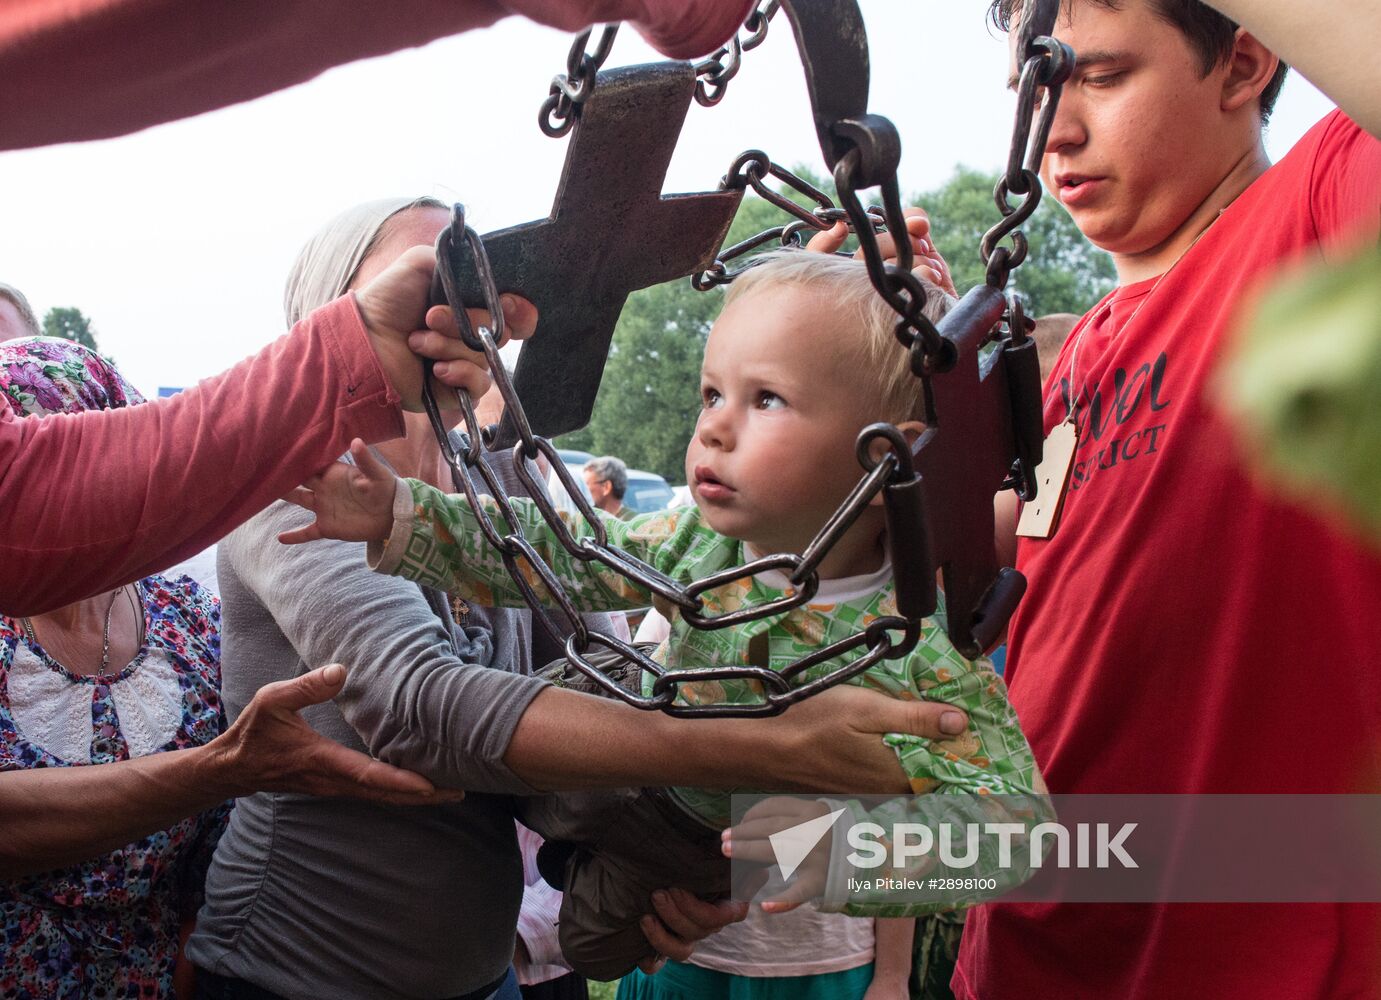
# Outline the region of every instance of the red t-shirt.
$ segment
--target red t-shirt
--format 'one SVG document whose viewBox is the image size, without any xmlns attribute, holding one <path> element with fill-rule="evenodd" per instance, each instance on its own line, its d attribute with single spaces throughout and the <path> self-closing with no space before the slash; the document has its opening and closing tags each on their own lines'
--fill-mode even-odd
<svg viewBox="0 0 1381 1000">
<path fill-rule="evenodd" d="M 1031 584 L 1011 626 L 1010 695 L 1053 793 L 1233 793 L 1381 791 L 1381 560 L 1335 523 L 1265 492 L 1248 474 L 1252 462 L 1208 397 L 1210 385 L 1239 307 L 1280 265 L 1310 255 L 1333 256 L 1381 233 L 1381 143 L 1334 111 L 1240 196 L 1158 285 L 1154 279 L 1115 290 L 1074 328 L 1046 390 L 1045 430 L 1064 419 L 1076 343 L 1080 438 L 1061 521 L 1050 540 L 1022 539 L 1017 563 Z M 971 912 L 953 985 L 960 998 L 1040 998 L 1321 997 L 1381 996 L 1381 905 L 1098 905 L 997 903 Z"/>
</svg>

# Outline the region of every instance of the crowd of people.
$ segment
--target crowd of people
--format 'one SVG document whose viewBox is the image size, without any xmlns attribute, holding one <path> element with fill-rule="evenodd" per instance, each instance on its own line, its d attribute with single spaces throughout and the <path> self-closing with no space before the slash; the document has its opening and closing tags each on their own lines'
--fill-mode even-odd
<svg viewBox="0 0 1381 1000">
<path fill-rule="evenodd" d="M 1381 688 L 1367 665 L 1381 661 L 1381 559 L 1342 522 L 1270 492 L 1213 401 L 1214 364 L 1256 290 L 1300 259 L 1342 260 L 1381 238 L 1381 91 L 1365 39 L 1381 36 L 1381 7 L 1281 0 L 1068 0 L 1054 32 L 1080 55 L 1047 137 L 1041 177 L 1087 238 L 1114 257 L 1119 286 L 1082 317 L 1042 317 L 1045 430 L 1076 436 L 1054 527 L 1018 537 L 1012 495 L 999 496 L 997 544 L 1029 581 L 1008 635 L 1005 681 L 948 644 L 941 611 L 924 623 L 918 648 L 770 718 L 685 719 L 633 709 L 567 670 L 564 644 L 535 625 L 477 517 L 457 495 L 421 400 L 424 356 L 438 382 L 480 399 L 485 424 L 502 413 L 482 356 L 463 346 L 450 307 L 430 304 L 435 240 L 449 213 L 433 198 L 366 201 L 324 224 L 287 275 L 284 337 L 234 368 L 170 399 L 146 403 L 107 358 L 42 333 L 21 291 L 0 289 L 0 997 L 261 999 L 585 997 L 584 974 L 618 979 L 621 1000 L 954 997 L 1381 996 L 1381 904 L 982 903 L 970 909 L 902 904 L 862 892 L 804 907 L 729 899 L 726 859 L 751 860 L 752 837 L 729 824 L 727 793 L 748 788 L 911 797 L 1070 794 L 1376 793 L 1381 770 Z M 808 250 L 768 255 L 735 284 L 705 348 L 699 419 L 685 458 L 692 505 L 638 516 L 622 504 L 627 472 L 615 458 L 594 459 L 582 472 L 610 541 L 686 585 L 776 551 L 800 551 L 857 481 L 854 435 L 881 418 L 912 440 L 924 431 L 925 405 L 862 264 Z M 820 588 L 805 605 L 773 618 L 711 631 L 690 627 L 676 606 L 578 560 L 520 498 L 517 518 L 578 605 L 581 629 L 608 631 L 607 613 L 653 605 L 634 639 L 666 671 L 730 664 L 775 672 L 897 608 L 880 507 L 865 509 L 819 567 Z M 629 2 L 599 9 L 639 21 L 664 52 L 703 51 L 729 36 L 749 4 Z M 1286 71 L 1285 56 L 1340 104 L 1275 165 L 1261 139 Z M 956 293 L 920 212 L 908 230 L 937 322 Z M 709 614 L 779 598 L 791 582 L 768 570 L 704 592 Z M 741 704 L 762 696 L 762 681 L 681 684 L 686 702 Z M 560 0 L 509 5 L 551 23 L 591 20 L 594 4 Z M 539 317 L 522 296 L 503 295 L 504 325 L 517 340 L 532 335 Z M 214 587 L 168 568 L 219 541 Z M 1021 0 L 996 0 L 991 18 L 1016 38 Z M 488 456 L 510 493 L 524 493 L 508 451 Z M 811 244 L 829 251 L 846 235 L 842 226 Z M 493 17 L 461 2 L 466 25 Z"/>
</svg>

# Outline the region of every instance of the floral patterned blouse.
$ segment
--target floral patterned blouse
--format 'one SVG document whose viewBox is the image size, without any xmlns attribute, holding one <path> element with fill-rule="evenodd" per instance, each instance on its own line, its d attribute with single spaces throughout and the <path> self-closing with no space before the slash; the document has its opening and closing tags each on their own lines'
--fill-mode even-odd
<svg viewBox="0 0 1381 1000">
<path fill-rule="evenodd" d="M 206 868 L 229 811 L 229 803 L 84 863 L 0 883 L 0 934 L 4 959 L 0 966 L 0 997 L 52 1000 L 160 999 L 173 997 L 172 980 L 182 919 L 196 912 Z M 20 620 L 0 615 L 0 770 L 97 764 L 205 744 L 222 731 L 219 656 L 220 607 L 217 599 L 187 577 L 172 580 L 152 575 L 137 584 L 145 613 L 146 641 L 129 665 L 115 673 L 83 676 L 72 674 L 25 637 Z"/>
</svg>

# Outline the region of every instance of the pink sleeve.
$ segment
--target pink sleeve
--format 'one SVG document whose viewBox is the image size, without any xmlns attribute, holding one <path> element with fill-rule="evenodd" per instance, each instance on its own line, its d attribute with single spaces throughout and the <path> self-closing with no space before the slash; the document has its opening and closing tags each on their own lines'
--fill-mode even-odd
<svg viewBox="0 0 1381 1000">
<path fill-rule="evenodd" d="M 596 22 L 630 21 L 656 49 L 674 59 L 691 59 L 707 54 L 730 39 L 748 15 L 754 0 L 503 0 L 506 7 L 539 22 L 574 31 Z"/>
<path fill-rule="evenodd" d="M 404 4 L 333 0 L 199 0 L 195 3 L 172 3 L 162 0 L 7 0 L 0 4 L 0 78 L 5 84 L 5 100 L 0 103 L 0 150 L 114 136 L 243 101 L 311 79 L 332 66 L 409 47 L 490 24 L 512 11 L 570 31 L 598 21 L 633 20 L 657 48 L 678 58 L 700 56 L 727 40 L 747 13 L 749 0 L 409 0 Z"/>
<path fill-rule="evenodd" d="M 116 410 L 20 419 L 5 405 L 0 412 L 0 613 L 17 615 L 41 613 L 165 568 L 215 541 L 345 451 L 352 436 L 374 442 L 401 435 L 403 428 L 397 397 L 376 360 L 353 297 L 347 295 L 310 315 L 282 338 L 229 370 L 169 399 Z"/>
</svg>

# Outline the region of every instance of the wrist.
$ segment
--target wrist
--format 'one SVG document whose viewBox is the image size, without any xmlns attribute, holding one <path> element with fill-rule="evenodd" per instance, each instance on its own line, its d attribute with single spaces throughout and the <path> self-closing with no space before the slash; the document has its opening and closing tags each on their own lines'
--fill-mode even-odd
<svg viewBox="0 0 1381 1000">
<path fill-rule="evenodd" d="M 245 782 L 243 758 L 244 748 L 237 727 L 233 726 L 209 743 L 183 751 L 188 756 L 194 758 L 192 784 L 205 792 L 212 802 L 251 794 L 258 790 Z"/>
</svg>

